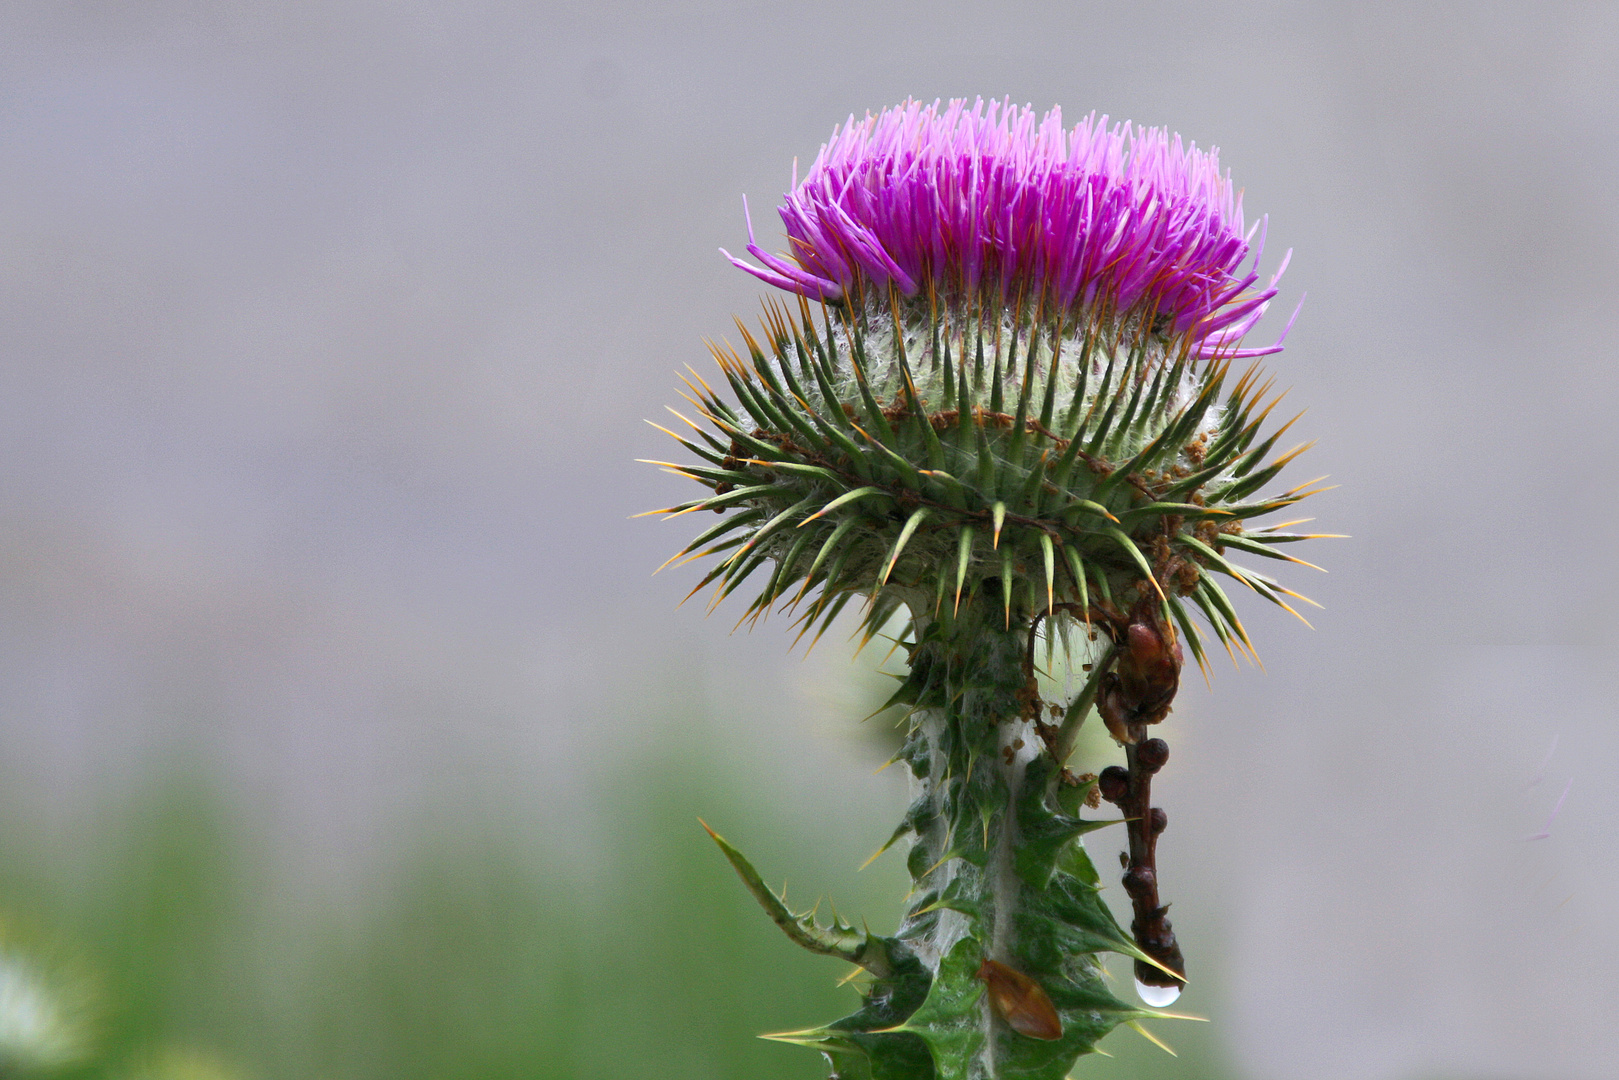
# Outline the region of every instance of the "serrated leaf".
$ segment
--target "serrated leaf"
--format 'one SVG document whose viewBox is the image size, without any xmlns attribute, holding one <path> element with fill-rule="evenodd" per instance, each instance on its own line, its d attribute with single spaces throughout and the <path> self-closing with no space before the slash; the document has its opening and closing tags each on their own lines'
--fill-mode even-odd
<svg viewBox="0 0 1619 1080">
<path fill-rule="evenodd" d="M 829 929 L 816 924 L 812 913 L 797 914 L 789 910 L 779 897 L 767 886 L 748 860 L 732 845 L 699 819 L 704 829 L 720 848 L 750 892 L 771 918 L 793 941 L 809 951 L 836 957 L 859 965 L 882 979 L 894 974 L 887 950 L 881 940 L 865 931 L 836 924 Z"/>
<path fill-rule="evenodd" d="M 891 1030 L 909 1032 L 922 1039 L 932 1056 L 938 1080 L 969 1080 L 971 1059 L 985 1043 L 981 1001 L 985 988 L 974 974 L 983 956 L 983 948 L 975 938 L 965 937 L 956 943 L 941 961 L 924 1003 L 902 1024 Z"/>
</svg>

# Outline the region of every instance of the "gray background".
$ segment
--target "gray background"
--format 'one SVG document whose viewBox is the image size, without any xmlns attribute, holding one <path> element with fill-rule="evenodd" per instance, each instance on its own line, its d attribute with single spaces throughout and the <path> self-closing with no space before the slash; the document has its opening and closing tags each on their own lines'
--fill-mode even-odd
<svg viewBox="0 0 1619 1080">
<path fill-rule="evenodd" d="M 1282 1078 L 1611 1077 L 1619 1052 L 1616 673 L 1613 316 L 1619 248 L 1619 8 L 1612 4 L 756 4 L 725 7 L 394 2 L 7 2 L 0 13 L 0 770 L 6 808 L 64 842 L 145 762 L 176 755 L 228 770 L 241 802 L 282 849 L 286 902 L 329 903 L 424 816 L 517 817 L 587 851 L 596 776 L 630 747 L 682 735 L 651 701 L 680 700 L 716 718 L 690 735 L 749 762 L 787 808 L 887 828 L 900 793 L 839 716 L 844 646 L 825 642 L 807 665 L 788 653 L 785 619 L 747 636 L 676 602 L 696 579 L 691 569 L 647 577 L 687 528 L 627 516 L 685 495 L 680 482 L 631 461 L 673 449 L 641 421 L 677 401 L 675 373 L 764 291 L 715 252 L 742 245 L 741 194 L 773 236 L 772 200 L 842 118 L 905 99 L 982 95 L 1168 126 L 1223 153 L 1254 215 L 1270 214 L 1272 254 L 1296 248 L 1281 304 L 1310 296 L 1276 371 L 1316 446 L 1290 474 L 1341 483 L 1311 506 L 1325 531 L 1353 534 L 1307 553 L 1332 573 L 1288 578 L 1325 604 L 1312 632 L 1256 603 L 1244 607 L 1267 664 L 1190 686 L 1176 715 L 1165 860 L 1184 919 L 1216 945 L 1217 1022 L 1243 1076 Z M 1537 834 L 1571 780 L 1548 840 Z"/>
</svg>

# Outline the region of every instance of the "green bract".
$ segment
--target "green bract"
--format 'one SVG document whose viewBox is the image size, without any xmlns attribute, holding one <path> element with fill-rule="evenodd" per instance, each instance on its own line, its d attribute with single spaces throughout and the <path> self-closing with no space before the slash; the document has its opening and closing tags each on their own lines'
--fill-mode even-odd
<svg viewBox="0 0 1619 1080">
<path fill-rule="evenodd" d="M 701 442 L 675 437 L 709 465 L 661 463 L 710 487 L 714 493 L 663 512 L 734 511 L 689 543 L 680 556 L 724 555 L 697 587 L 717 583 L 715 604 L 760 570 L 764 584 L 747 611 L 755 618 L 780 600 L 803 601 L 804 628 L 823 628 L 856 596 L 866 597 L 864 624 L 874 632 L 901 608 L 949 624 L 964 605 L 997 605 L 1006 628 L 1044 614 L 1088 616 L 1094 604 L 1129 606 L 1144 586 L 1153 590 L 1201 663 L 1205 656 L 1189 616 L 1194 605 L 1226 648 L 1249 648 L 1248 638 L 1218 578 L 1232 578 L 1287 609 L 1291 592 L 1270 577 L 1230 561 L 1229 552 L 1298 562 L 1277 547 L 1309 537 L 1273 528 L 1251 531 L 1244 523 L 1306 498 L 1306 487 L 1266 497 L 1258 493 L 1304 446 L 1267 461 L 1287 425 L 1260 439 L 1270 407 L 1254 366 L 1228 387 L 1229 362 L 1196 360 L 1145 326 L 1045 326 L 1029 311 L 941 313 L 895 299 L 884 308 L 801 310 L 767 309 L 763 342 L 741 327 L 749 356 L 712 348 L 738 405 L 728 405 L 699 377 L 692 387 L 708 428 L 687 420 Z"/>
</svg>

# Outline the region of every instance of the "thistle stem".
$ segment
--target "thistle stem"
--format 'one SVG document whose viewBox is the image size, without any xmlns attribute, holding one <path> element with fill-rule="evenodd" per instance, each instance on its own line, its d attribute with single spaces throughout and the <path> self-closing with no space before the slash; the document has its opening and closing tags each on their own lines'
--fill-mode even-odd
<svg viewBox="0 0 1619 1080">
<path fill-rule="evenodd" d="M 930 972 L 927 998 L 907 1020 L 887 1030 L 912 1032 L 926 1044 L 941 1077 L 1064 1076 L 1067 1066 L 1131 1009 L 1108 994 L 1095 952 L 1102 947 L 1142 956 L 1113 920 L 1098 890 L 1097 876 L 1077 838 L 1107 823 L 1068 816 L 1059 805 L 1062 769 L 1049 751 L 1050 739 L 1027 645 L 1034 626 L 1027 617 L 1006 622 L 996 596 L 981 595 L 956 618 L 917 619 L 906 694 L 914 705 L 911 733 L 902 755 L 912 768 L 914 800 L 904 825 L 914 837 L 909 863 L 914 882 L 907 913 L 896 935 Z"/>
</svg>

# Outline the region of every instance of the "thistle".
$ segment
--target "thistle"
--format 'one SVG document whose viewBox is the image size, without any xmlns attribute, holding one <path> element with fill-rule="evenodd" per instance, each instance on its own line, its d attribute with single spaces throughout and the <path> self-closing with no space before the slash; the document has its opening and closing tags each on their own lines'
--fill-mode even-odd
<svg viewBox="0 0 1619 1080">
<path fill-rule="evenodd" d="M 1254 649 L 1221 581 L 1232 580 L 1290 611 L 1298 593 L 1234 560 L 1247 556 L 1298 562 L 1283 546 L 1309 537 L 1255 521 L 1306 498 L 1309 486 L 1265 493 L 1298 449 L 1272 456 L 1287 425 L 1263 431 L 1277 399 L 1252 360 L 1282 347 L 1244 348 L 1241 341 L 1265 312 L 1286 263 L 1260 284 L 1264 223 L 1245 232 L 1239 198 L 1215 157 L 1165 133 L 1091 117 L 1066 130 L 1059 115 L 980 101 L 905 105 L 841 126 L 779 208 L 790 250 L 779 256 L 748 241 L 757 264 L 726 258 L 792 297 L 767 304 L 757 332 L 738 322 L 742 350 L 711 343 L 729 398 L 692 372 L 690 436 L 671 433 L 700 463 L 660 463 L 710 489 L 665 514 L 719 513 L 672 561 L 717 557 L 693 592 L 712 585 L 715 605 L 747 582 L 762 583 L 743 621 L 785 607 L 812 642 L 854 602 L 865 641 L 895 623 L 910 667 L 891 703 L 908 709 L 901 758 L 912 772 L 914 800 L 886 846 L 908 840 L 912 887 L 897 932 L 888 936 L 790 911 L 734 846 L 713 836 L 753 894 L 794 942 L 864 970 L 863 1007 L 840 1021 L 774 1037 L 820 1049 L 840 1078 L 1060 1078 L 1114 1026 L 1156 1016 L 1179 992 L 1186 969 L 1162 899 L 1154 849 L 1168 819 L 1151 801 L 1151 779 L 1168 760 L 1168 745 L 1148 733 L 1172 708 L 1186 651 L 1207 672 L 1211 643 L 1235 658 Z M 1128 934 L 1113 919 L 1081 836 L 1121 824 L 1129 836 L 1123 884 L 1135 914 Z M 1077 777 L 1065 767 L 1080 727 L 1094 711 L 1125 752 L 1126 766 Z M 1107 950 L 1133 958 L 1140 1005 L 1114 996 L 1097 956 Z M 1060 655 L 1085 677 L 1059 701 L 1044 700 L 1037 674 Z M 1118 807 L 1123 821 L 1083 817 L 1103 799 Z"/>
</svg>

